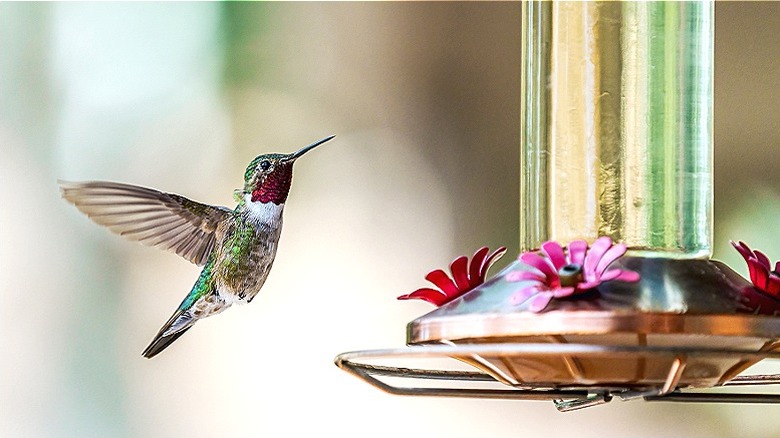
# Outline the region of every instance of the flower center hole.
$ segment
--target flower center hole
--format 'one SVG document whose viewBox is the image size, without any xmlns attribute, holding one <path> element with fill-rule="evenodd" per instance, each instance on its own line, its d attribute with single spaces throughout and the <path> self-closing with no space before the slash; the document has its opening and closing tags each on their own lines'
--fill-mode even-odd
<svg viewBox="0 0 780 438">
<path fill-rule="evenodd" d="M 575 286 L 583 280 L 582 271 L 582 266 L 578 264 L 569 264 L 562 267 L 558 272 L 560 278 L 561 286 L 564 287 L 570 287 Z"/>
</svg>

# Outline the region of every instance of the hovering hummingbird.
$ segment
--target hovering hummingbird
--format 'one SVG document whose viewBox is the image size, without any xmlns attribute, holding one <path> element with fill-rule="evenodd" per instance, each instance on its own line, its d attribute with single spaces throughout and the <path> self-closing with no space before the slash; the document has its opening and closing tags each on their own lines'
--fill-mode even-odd
<svg viewBox="0 0 780 438">
<path fill-rule="evenodd" d="M 179 195 L 133 185 L 103 181 L 81 182 L 60 182 L 61 195 L 94 221 L 121 235 L 144 244 L 172 251 L 204 269 L 189 293 L 142 354 L 145 358 L 152 358 L 166 348 L 189 329 L 198 320 L 219 313 L 238 302 L 251 302 L 264 284 L 274 261 L 282 225 L 282 212 L 290 189 L 293 163 L 305 153 L 335 137 L 329 136 L 290 154 L 263 154 L 251 161 L 244 174 L 244 188 L 234 190 L 234 197 L 238 205 L 233 209 L 196 202 Z"/>
</svg>

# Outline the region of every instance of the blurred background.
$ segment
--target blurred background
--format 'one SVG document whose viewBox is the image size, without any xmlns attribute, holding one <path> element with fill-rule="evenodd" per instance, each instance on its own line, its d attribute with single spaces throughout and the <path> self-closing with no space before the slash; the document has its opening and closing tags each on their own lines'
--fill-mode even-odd
<svg viewBox="0 0 780 438">
<path fill-rule="evenodd" d="M 426 302 L 398 302 L 394 298 L 424 285 L 425 273 L 483 245 L 518 250 L 520 4 L 511 3 L 4 3 L 0 3 L 0 388 L 0 437 L 188 437 L 307 436 L 533 436 L 554 431 L 562 435 L 699 436 L 775 436 L 780 423 L 774 407 L 621 402 L 559 415 L 551 403 L 407 398 L 387 395 L 334 367 L 332 358 L 343 351 L 404 346 L 406 323 L 432 309 Z M 153 361 L 139 355 L 194 282 L 200 270 L 172 254 L 130 243 L 95 225 L 59 198 L 57 179 L 107 179 L 141 184 L 232 207 L 232 190 L 241 185 L 245 165 L 259 153 L 291 151 L 331 133 L 339 137 L 298 162 L 280 247 L 271 276 L 255 302 L 202 322 Z M 780 3 L 717 3 L 715 89 L 715 255 L 746 275 L 745 263 L 728 245 L 728 239 L 745 239 L 778 260 L 780 251 Z"/>
</svg>

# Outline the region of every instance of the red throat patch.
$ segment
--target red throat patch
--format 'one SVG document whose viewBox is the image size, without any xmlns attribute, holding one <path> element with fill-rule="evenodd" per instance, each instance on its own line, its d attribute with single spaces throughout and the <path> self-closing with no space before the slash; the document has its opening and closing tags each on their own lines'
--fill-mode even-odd
<svg viewBox="0 0 780 438">
<path fill-rule="evenodd" d="M 252 202 L 260 202 L 265 203 L 272 202 L 278 205 L 285 202 L 288 195 L 291 184 L 292 176 L 292 163 L 281 164 L 259 184 L 252 193 Z"/>
</svg>

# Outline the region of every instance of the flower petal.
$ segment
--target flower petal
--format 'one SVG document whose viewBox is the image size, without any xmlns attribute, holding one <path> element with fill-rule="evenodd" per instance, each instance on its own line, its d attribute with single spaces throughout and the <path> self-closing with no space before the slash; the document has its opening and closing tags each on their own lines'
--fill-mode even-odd
<svg viewBox="0 0 780 438">
<path fill-rule="evenodd" d="M 749 259 L 752 255 L 752 251 L 744 242 L 740 241 L 737 243 L 733 241 L 730 241 L 730 242 L 738 252 L 742 255 L 745 260 Z"/>
<path fill-rule="evenodd" d="M 560 244 L 554 241 L 547 241 L 542 244 L 542 252 L 549 258 L 557 272 L 560 269 L 567 264 L 565 254 Z"/>
<path fill-rule="evenodd" d="M 767 285 L 766 292 L 776 296 L 780 293 L 780 278 L 774 275 L 770 274 Z"/>
<path fill-rule="evenodd" d="M 754 285 L 760 289 L 766 290 L 768 283 L 769 274 L 767 269 L 759 262 L 756 259 L 752 258 L 748 260 L 748 264 L 751 269 L 751 279 Z"/>
<path fill-rule="evenodd" d="M 503 257 L 507 250 L 507 247 L 499 247 L 492 253 L 488 256 L 482 267 L 480 271 L 480 277 L 481 281 L 484 281 L 486 275 L 490 267 L 500 259 Z"/>
<path fill-rule="evenodd" d="M 614 245 L 606 251 L 601 260 L 598 264 L 596 268 L 596 276 L 601 277 L 611 263 L 622 256 L 626 253 L 627 249 L 626 245 L 623 243 Z"/>
<path fill-rule="evenodd" d="M 520 255 L 520 260 L 530 266 L 537 269 L 547 277 L 548 283 L 553 280 L 559 278 L 557 271 L 553 267 L 548 259 L 544 258 L 533 252 L 527 252 Z"/>
<path fill-rule="evenodd" d="M 429 288 L 421 288 L 409 294 L 397 297 L 398 300 L 420 299 L 431 303 L 437 306 L 440 306 L 446 302 L 446 297 L 441 291 Z"/>
<path fill-rule="evenodd" d="M 559 288 L 552 291 L 553 293 L 553 297 L 556 298 L 562 298 L 567 297 L 571 295 L 575 292 L 576 288 L 574 287 L 562 287 L 564 288 Z"/>
<path fill-rule="evenodd" d="M 443 270 L 439 269 L 430 272 L 425 278 L 432 283 L 441 289 L 442 292 L 448 297 L 456 297 L 459 293 L 458 289 L 454 282 L 450 278 Z"/>
<path fill-rule="evenodd" d="M 749 271 L 749 276 L 751 281 L 754 285 L 756 284 L 755 280 L 757 276 L 756 273 L 755 263 L 751 263 L 752 258 L 746 258 L 747 263 Z"/>
<path fill-rule="evenodd" d="M 581 291 L 585 291 L 591 289 L 592 289 L 600 285 L 603 282 L 599 279 L 596 280 L 587 282 L 584 282 L 577 284 L 576 288 Z"/>
<path fill-rule="evenodd" d="M 612 280 L 618 276 L 620 275 L 620 269 L 610 269 L 605 272 L 601 275 L 599 277 L 599 281 L 604 282 Z"/>
<path fill-rule="evenodd" d="M 771 270 L 771 263 L 768 257 L 763 253 L 761 251 L 755 250 L 754 253 L 756 258 L 758 262 L 765 266 L 767 270 Z"/>
<path fill-rule="evenodd" d="M 472 288 L 481 283 L 480 277 L 480 273 L 487 257 L 489 251 L 489 247 L 481 247 L 473 254 L 469 269 L 469 283 Z"/>
<path fill-rule="evenodd" d="M 508 273 L 505 277 L 506 280 L 510 282 L 514 282 L 530 280 L 541 282 L 544 282 L 546 278 L 544 275 L 536 271 L 526 270 L 528 271 L 515 271 Z"/>
<path fill-rule="evenodd" d="M 468 276 L 468 258 L 465 256 L 461 256 L 453 261 L 450 266 L 450 270 L 456 286 L 461 293 L 471 289 Z"/>
<path fill-rule="evenodd" d="M 569 258 L 570 263 L 574 264 L 583 265 L 584 259 L 588 248 L 588 244 L 583 240 L 572 241 L 568 246 Z"/>
<path fill-rule="evenodd" d="M 603 282 L 613 280 L 627 282 L 636 282 L 640 280 L 640 274 L 636 272 L 628 270 L 618 269 L 610 269 L 603 274 L 600 279 L 602 283 Z"/>
<path fill-rule="evenodd" d="M 586 280 L 591 281 L 595 280 L 595 274 L 596 268 L 604 255 L 612 245 L 612 241 L 610 237 L 604 236 L 597 239 L 586 253 L 583 265 L 583 274 Z"/>
<path fill-rule="evenodd" d="M 545 309 L 552 299 L 553 297 L 551 293 L 548 292 L 544 292 L 537 295 L 537 297 L 533 298 L 529 307 L 529 311 L 537 313 Z"/>
<path fill-rule="evenodd" d="M 521 289 L 513 294 L 510 298 L 510 303 L 513 305 L 517 305 L 522 303 L 532 296 L 536 295 L 539 291 L 538 286 L 530 286 Z"/>
</svg>

